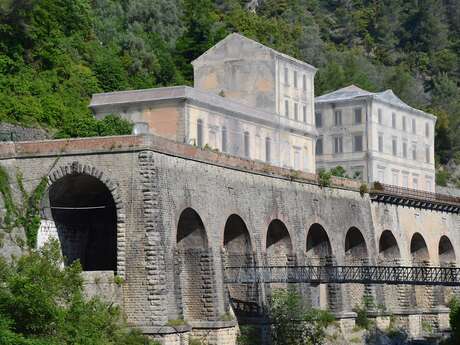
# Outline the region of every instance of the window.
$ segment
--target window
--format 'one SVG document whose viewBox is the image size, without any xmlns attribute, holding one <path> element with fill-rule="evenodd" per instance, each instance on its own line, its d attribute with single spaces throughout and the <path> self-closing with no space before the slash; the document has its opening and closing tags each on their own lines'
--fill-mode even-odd
<svg viewBox="0 0 460 345">
<path fill-rule="evenodd" d="M 362 109 L 360 108 L 358 108 L 354 110 L 354 123 L 357 124 L 361 124 L 362 122 Z"/>
<path fill-rule="evenodd" d="M 383 114 L 382 109 L 378 109 L 378 122 L 380 125 L 383 124 Z"/>
<path fill-rule="evenodd" d="M 378 175 L 377 180 L 382 183 L 385 183 L 385 177 L 384 179 L 385 173 L 384 169 L 379 169 L 378 171 Z"/>
<path fill-rule="evenodd" d="M 406 188 L 408 188 L 408 173 L 403 173 L 402 180 L 402 186 Z"/>
<path fill-rule="evenodd" d="M 407 120 L 405 116 L 403 116 L 402 121 L 403 132 L 404 131 L 408 130 L 407 129 Z"/>
<path fill-rule="evenodd" d="M 353 146 L 354 152 L 362 152 L 363 150 L 363 136 L 361 135 L 355 135 L 353 138 Z"/>
<path fill-rule="evenodd" d="M 427 177 L 426 178 L 426 190 L 428 191 L 432 191 L 432 183 L 431 178 Z"/>
<path fill-rule="evenodd" d="M 301 168 L 301 152 L 300 148 L 294 148 L 294 169 L 296 170 L 300 170 Z"/>
<path fill-rule="evenodd" d="M 317 128 L 321 128 L 323 126 L 322 121 L 322 113 L 317 112 L 316 114 L 315 112 L 315 123 Z"/>
<path fill-rule="evenodd" d="M 297 72 L 298 71 L 294 71 L 294 87 L 296 88 L 298 87 Z"/>
<path fill-rule="evenodd" d="M 392 113 L 392 128 L 396 128 L 396 114 L 394 113 Z"/>
<path fill-rule="evenodd" d="M 407 158 L 407 152 L 408 146 L 407 141 L 403 141 L 403 145 L 402 150 L 403 158 Z"/>
<path fill-rule="evenodd" d="M 425 126 L 425 136 L 428 138 L 430 135 L 430 128 L 429 123 L 426 123 Z"/>
<path fill-rule="evenodd" d="M 225 126 L 223 126 L 222 129 L 222 152 L 226 153 L 227 151 L 227 130 Z"/>
<path fill-rule="evenodd" d="M 200 119 L 198 119 L 197 122 L 197 145 L 198 147 L 202 147 L 203 145 L 203 121 Z"/>
<path fill-rule="evenodd" d="M 382 153 L 383 153 L 384 148 L 383 147 L 383 134 L 379 134 L 378 139 L 378 151 Z"/>
<path fill-rule="evenodd" d="M 343 137 L 339 136 L 340 137 L 334 137 L 334 153 L 342 153 L 343 151 Z"/>
<path fill-rule="evenodd" d="M 299 106 L 298 103 L 294 103 L 294 118 L 297 122 L 299 120 L 298 115 Z"/>
<path fill-rule="evenodd" d="M 392 140 L 392 150 L 393 156 L 397 156 L 398 152 L 397 147 L 397 138 L 393 137 Z"/>
<path fill-rule="evenodd" d="M 288 117 L 289 117 L 289 100 L 285 100 L 285 116 Z"/>
<path fill-rule="evenodd" d="M 412 145 L 412 158 L 413 160 L 417 160 L 417 145 L 418 144 L 414 143 Z"/>
<path fill-rule="evenodd" d="M 266 162 L 271 162 L 271 140 L 268 136 L 265 141 L 265 144 Z"/>
<path fill-rule="evenodd" d="M 342 124 L 342 115 L 341 111 L 335 111 L 334 114 L 334 122 L 335 126 L 341 126 Z"/>
<path fill-rule="evenodd" d="M 416 134 L 416 120 L 414 117 L 412 120 L 412 133 L 415 134 Z"/>
<path fill-rule="evenodd" d="M 287 67 L 285 67 L 284 70 L 284 83 L 287 85 L 289 85 L 289 72 Z"/>
<path fill-rule="evenodd" d="M 392 183 L 394 186 L 398 186 L 399 184 L 399 173 L 397 171 L 393 171 L 392 176 Z"/>
<path fill-rule="evenodd" d="M 430 147 L 426 147 L 425 152 L 425 159 L 426 163 L 428 163 L 429 164 L 431 160 L 430 159 Z"/>
<path fill-rule="evenodd" d="M 418 179 L 417 177 L 413 177 L 412 186 L 413 189 L 418 189 Z"/>
<path fill-rule="evenodd" d="M 360 166 L 356 166 L 358 167 L 352 167 L 352 171 L 353 173 L 352 178 L 358 180 L 363 180 L 363 175 L 364 177 L 363 171 L 364 173 L 364 167 Z"/>
<path fill-rule="evenodd" d="M 307 123 L 307 109 L 306 105 L 303 105 L 303 122 L 306 123 Z"/>
<path fill-rule="evenodd" d="M 316 155 L 322 155 L 323 153 L 323 140 L 322 138 L 318 138 L 316 142 L 316 147 L 315 151 Z"/>
<path fill-rule="evenodd" d="M 250 135 L 248 131 L 245 131 L 244 134 L 244 157 L 249 158 L 250 156 Z"/>
<path fill-rule="evenodd" d="M 307 90 L 307 84 L 306 75 L 304 74 L 302 79 L 303 89 L 303 90 Z"/>
</svg>

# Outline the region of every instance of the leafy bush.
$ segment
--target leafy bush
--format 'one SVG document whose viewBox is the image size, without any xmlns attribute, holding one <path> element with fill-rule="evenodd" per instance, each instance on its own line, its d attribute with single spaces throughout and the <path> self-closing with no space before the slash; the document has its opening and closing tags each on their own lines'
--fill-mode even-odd
<svg viewBox="0 0 460 345">
<path fill-rule="evenodd" d="M 77 344 L 98 345 L 102 344 L 139 345 L 152 344 L 140 332 L 133 330 L 128 330 L 123 322 L 119 308 L 105 303 L 95 298 L 86 301 L 83 295 L 83 282 L 80 274 L 81 270 L 79 263 L 63 268 L 61 267 L 62 259 L 58 242 L 53 242 L 37 251 L 32 251 L 10 264 L 0 259 L 0 345 L 70 345 Z"/>
<path fill-rule="evenodd" d="M 359 191 L 360 191 L 361 196 L 364 196 L 364 194 L 368 193 L 368 187 L 366 183 L 362 183 L 364 184 L 361 184 Z"/>
<path fill-rule="evenodd" d="M 256 326 L 250 325 L 241 325 L 240 328 L 240 332 L 237 338 L 237 345 L 260 345 L 261 343 L 260 331 Z"/>
<path fill-rule="evenodd" d="M 270 302 L 269 311 L 269 316 L 272 326 L 271 331 L 272 343 L 275 345 L 298 345 L 323 344 L 326 335 L 325 332 L 326 327 L 333 322 L 334 318 L 329 312 L 325 311 L 308 308 L 302 302 L 300 294 L 294 291 L 279 289 L 273 292 Z"/>
<path fill-rule="evenodd" d="M 331 173 L 324 170 L 320 170 L 318 175 L 319 179 L 319 185 L 322 187 L 326 187 L 331 185 Z"/>
</svg>

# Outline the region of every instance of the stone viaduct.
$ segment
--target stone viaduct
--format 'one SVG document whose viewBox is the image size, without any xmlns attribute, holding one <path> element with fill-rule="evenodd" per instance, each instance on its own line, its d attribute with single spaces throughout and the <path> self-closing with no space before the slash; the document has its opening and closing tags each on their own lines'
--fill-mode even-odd
<svg viewBox="0 0 460 345">
<path fill-rule="evenodd" d="M 458 208 L 427 209 L 421 202 L 414 206 L 372 200 L 368 193 L 360 194 L 358 182 L 333 178 L 331 187 L 320 187 L 316 176 L 275 167 L 181 144 L 150 135 L 114 137 L 10 143 L 0 144 L 0 165 L 13 177 L 18 170 L 22 172 L 26 189 L 32 190 L 43 176 L 48 176 L 49 187 L 41 203 L 42 224 L 39 231 L 38 246 L 50 237 L 58 237 L 67 262 L 80 258 L 90 293 L 99 293 L 121 304 L 130 324 L 168 344 L 186 344 L 190 335 L 206 338 L 209 344 L 235 344 L 237 318 L 231 319 L 229 298 L 262 303 L 275 285 L 251 286 L 225 286 L 223 276 L 224 266 L 252 262 L 259 264 L 317 264 L 434 265 L 458 265 L 460 238 Z M 385 321 L 390 314 L 414 336 L 420 335 L 423 321 L 437 330 L 448 326 L 446 302 L 456 288 L 434 286 L 339 284 L 298 284 L 298 288 L 311 305 L 332 310 L 344 328 L 352 326 L 356 315 L 353 310 L 367 294 L 381 307 L 375 309 L 375 317 Z M 17 252 L 14 242 L 3 243 L 3 255 Z"/>
</svg>

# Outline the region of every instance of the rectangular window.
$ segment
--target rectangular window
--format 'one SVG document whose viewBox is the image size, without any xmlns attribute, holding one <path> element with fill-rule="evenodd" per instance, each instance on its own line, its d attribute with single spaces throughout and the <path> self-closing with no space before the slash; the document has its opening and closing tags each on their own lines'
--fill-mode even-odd
<svg viewBox="0 0 460 345">
<path fill-rule="evenodd" d="M 289 117 L 289 100 L 285 100 L 285 116 L 288 117 Z"/>
<path fill-rule="evenodd" d="M 300 170 L 301 168 L 301 152 L 300 148 L 294 148 L 294 169 L 296 170 Z"/>
<path fill-rule="evenodd" d="M 302 81 L 303 86 L 303 90 L 307 91 L 305 90 L 307 90 L 307 85 L 306 76 L 304 73 Z"/>
<path fill-rule="evenodd" d="M 361 124 L 362 122 L 362 109 L 360 108 L 358 108 L 354 110 L 354 123 L 357 124 Z"/>
<path fill-rule="evenodd" d="M 303 105 L 303 122 L 306 123 L 307 123 L 307 109 L 306 105 Z"/>
<path fill-rule="evenodd" d="M 397 138 L 393 137 L 392 140 L 392 152 L 394 156 L 397 156 L 398 152 L 397 147 Z"/>
<path fill-rule="evenodd" d="M 289 72 L 287 67 L 285 67 L 284 70 L 284 83 L 287 85 L 289 85 Z"/>
<path fill-rule="evenodd" d="M 403 174 L 402 179 L 402 185 L 404 188 L 408 188 L 408 174 Z"/>
<path fill-rule="evenodd" d="M 202 147 L 203 145 L 203 120 L 199 119 L 197 121 L 197 145 L 198 147 Z"/>
<path fill-rule="evenodd" d="M 403 116 L 402 121 L 403 132 L 404 131 L 408 130 L 407 129 L 407 120 L 405 116 Z"/>
<path fill-rule="evenodd" d="M 406 140 L 405 142 L 404 140 L 402 150 L 403 158 L 407 158 L 408 145 Z"/>
<path fill-rule="evenodd" d="M 316 142 L 316 147 L 315 151 L 316 155 L 322 155 L 323 153 L 323 140 L 322 138 L 318 138 Z"/>
<path fill-rule="evenodd" d="M 227 151 L 227 131 L 226 127 L 222 127 L 222 152 L 226 153 Z"/>
<path fill-rule="evenodd" d="M 432 178 L 426 177 L 426 190 L 430 192 L 432 191 L 432 183 L 431 179 Z"/>
<path fill-rule="evenodd" d="M 383 114 L 382 109 L 378 109 L 378 122 L 380 125 L 383 124 Z"/>
<path fill-rule="evenodd" d="M 416 120 L 414 117 L 412 120 L 412 133 L 415 134 L 416 134 Z"/>
<path fill-rule="evenodd" d="M 316 114 L 315 112 L 315 123 L 317 128 L 321 128 L 323 126 L 322 121 L 322 113 L 317 112 Z"/>
<path fill-rule="evenodd" d="M 294 87 L 297 88 L 298 86 L 298 84 L 297 71 L 294 71 Z"/>
<path fill-rule="evenodd" d="M 334 114 L 334 122 L 335 126 L 341 126 L 342 124 L 342 112 L 340 111 L 335 111 Z"/>
<path fill-rule="evenodd" d="M 418 189 L 418 178 L 414 177 L 412 183 L 412 188 L 414 189 Z"/>
<path fill-rule="evenodd" d="M 425 125 L 425 136 L 428 138 L 430 135 L 430 127 L 428 121 Z"/>
<path fill-rule="evenodd" d="M 298 115 L 298 103 L 294 103 L 294 118 L 297 122 L 299 120 Z"/>
<path fill-rule="evenodd" d="M 379 134 L 378 139 L 378 151 L 382 153 L 383 153 L 384 150 L 383 145 L 383 134 Z"/>
<path fill-rule="evenodd" d="M 378 171 L 378 175 L 377 180 L 382 183 L 385 183 L 385 171 L 383 169 L 379 169 Z"/>
<path fill-rule="evenodd" d="M 271 140 L 268 136 L 265 141 L 265 154 L 266 162 L 271 162 Z"/>
<path fill-rule="evenodd" d="M 249 158 L 250 156 L 250 136 L 249 132 L 245 131 L 244 134 L 244 157 Z"/>
<path fill-rule="evenodd" d="M 397 172 L 393 172 L 392 175 L 392 183 L 394 186 L 398 186 L 399 184 L 399 173 Z"/>
<path fill-rule="evenodd" d="M 431 160 L 430 159 L 430 147 L 426 147 L 425 152 L 426 163 L 428 163 L 429 164 Z"/>
<path fill-rule="evenodd" d="M 392 113 L 392 128 L 396 128 L 396 113 Z"/>
<path fill-rule="evenodd" d="M 353 144 L 354 152 L 362 152 L 363 150 L 363 136 L 361 135 L 355 135 L 353 138 Z"/>
<path fill-rule="evenodd" d="M 417 160 L 417 145 L 418 144 L 414 143 L 412 145 L 412 158 L 413 160 Z"/>
<path fill-rule="evenodd" d="M 338 154 L 343 152 L 343 137 L 339 136 L 334 138 L 334 153 Z"/>
</svg>

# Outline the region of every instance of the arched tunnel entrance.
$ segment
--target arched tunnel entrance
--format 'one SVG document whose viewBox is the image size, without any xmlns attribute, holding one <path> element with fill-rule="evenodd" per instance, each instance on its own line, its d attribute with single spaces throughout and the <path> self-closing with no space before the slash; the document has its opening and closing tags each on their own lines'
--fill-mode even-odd
<svg viewBox="0 0 460 345">
<path fill-rule="evenodd" d="M 427 244 L 423 236 L 419 233 L 414 233 L 411 240 L 410 245 L 410 250 L 412 262 L 412 266 L 430 266 L 430 257 Z M 412 291 L 410 301 L 412 307 L 417 307 L 424 310 L 431 308 L 433 305 L 433 295 L 434 295 L 432 286 L 412 286 Z"/>
<path fill-rule="evenodd" d="M 440 266 L 445 267 L 455 267 L 456 263 L 456 256 L 454 248 L 451 241 L 447 236 L 443 235 L 440 239 L 438 247 L 439 262 Z M 448 305 L 451 300 L 454 296 L 458 296 L 460 291 L 459 287 L 451 287 L 443 286 L 438 289 L 440 295 L 438 299 L 439 304 Z"/>
<path fill-rule="evenodd" d="M 45 218 L 54 222 L 64 258 L 65 265 L 69 265 L 78 259 L 84 271 L 98 271 L 107 270 L 116 271 L 117 261 L 117 215 L 115 203 L 112 195 L 108 188 L 98 179 L 92 176 L 84 174 L 73 174 L 62 177 L 50 186 L 42 203 L 42 208 Z"/>
</svg>

